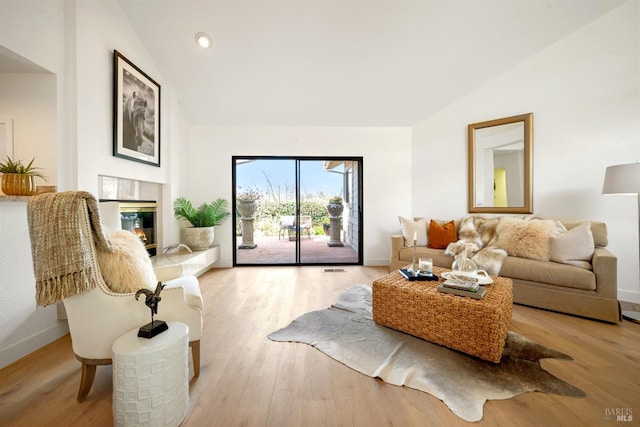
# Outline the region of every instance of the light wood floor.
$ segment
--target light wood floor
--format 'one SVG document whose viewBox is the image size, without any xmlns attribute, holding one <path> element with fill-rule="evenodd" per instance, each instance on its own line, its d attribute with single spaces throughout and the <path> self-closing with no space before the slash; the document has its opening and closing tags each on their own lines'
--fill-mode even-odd
<svg viewBox="0 0 640 427">
<path fill-rule="evenodd" d="M 510 426 L 617 426 L 640 425 L 640 324 L 625 323 L 613 325 L 521 306 L 514 306 L 511 330 L 572 356 L 575 361 L 543 360 L 543 367 L 555 375 L 585 391 L 587 398 L 573 398 L 533 392 L 502 401 L 490 401 L 485 404 L 483 421 L 471 424 L 460 420 L 439 400 L 425 393 L 401 387 L 392 386 L 358 373 L 305 344 L 271 342 L 266 336 L 307 311 L 327 308 L 344 289 L 359 283 L 369 284 L 376 278 L 386 273 L 386 268 L 350 267 L 343 272 L 324 272 L 323 267 L 252 267 L 212 270 L 200 278 L 205 304 L 201 375 L 190 384 L 190 411 L 182 426 Z M 75 398 L 80 377 L 80 364 L 75 360 L 68 335 L 0 371 L 0 426 L 112 426 L 111 367 L 99 367 L 94 385 L 85 403 L 77 403 Z M 633 422 L 618 422 L 607 416 L 607 410 L 632 410 Z"/>
</svg>

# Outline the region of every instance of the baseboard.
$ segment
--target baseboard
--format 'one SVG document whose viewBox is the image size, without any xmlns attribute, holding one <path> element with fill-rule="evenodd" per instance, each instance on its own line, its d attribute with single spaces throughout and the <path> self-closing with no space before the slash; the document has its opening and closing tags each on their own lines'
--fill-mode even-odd
<svg viewBox="0 0 640 427">
<path fill-rule="evenodd" d="M 390 259 L 388 258 L 367 258 L 363 260 L 363 265 L 366 266 L 384 266 L 388 267 L 390 263 Z"/>
<path fill-rule="evenodd" d="M 69 333 L 68 322 L 60 319 L 52 326 L 20 341 L 0 351 L 0 369 L 5 367 L 60 338 Z"/>
<path fill-rule="evenodd" d="M 223 258 L 221 257 L 213 266 L 213 268 L 229 268 L 233 267 L 233 260 L 229 258 Z"/>
<path fill-rule="evenodd" d="M 640 303 L 640 293 L 639 291 L 635 291 L 618 289 L 618 300 L 628 302 L 636 303 Z"/>
</svg>

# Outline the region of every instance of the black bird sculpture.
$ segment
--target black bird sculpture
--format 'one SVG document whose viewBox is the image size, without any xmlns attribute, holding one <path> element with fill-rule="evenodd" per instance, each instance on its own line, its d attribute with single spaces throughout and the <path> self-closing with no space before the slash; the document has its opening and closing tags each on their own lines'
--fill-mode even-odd
<svg viewBox="0 0 640 427">
<path fill-rule="evenodd" d="M 137 291 L 135 295 L 135 299 L 138 300 L 141 294 L 146 294 L 145 304 L 151 309 L 152 313 L 152 322 L 153 320 L 153 315 L 157 313 L 158 305 L 161 300 L 160 294 L 162 290 L 166 286 L 160 282 L 158 282 L 155 292 L 156 293 L 152 292 L 148 289 L 141 289 Z"/>
<path fill-rule="evenodd" d="M 139 289 L 135 294 L 135 298 L 137 301 L 142 293 L 146 296 L 145 301 L 145 305 L 151 309 L 151 322 L 148 324 L 141 327 L 138 333 L 138 337 L 148 338 L 152 338 L 156 335 L 168 329 L 168 325 L 163 320 L 154 320 L 154 314 L 157 314 L 158 310 L 158 306 L 161 299 L 160 294 L 165 285 L 160 282 L 159 281 L 154 292 L 148 289 Z"/>
</svg>

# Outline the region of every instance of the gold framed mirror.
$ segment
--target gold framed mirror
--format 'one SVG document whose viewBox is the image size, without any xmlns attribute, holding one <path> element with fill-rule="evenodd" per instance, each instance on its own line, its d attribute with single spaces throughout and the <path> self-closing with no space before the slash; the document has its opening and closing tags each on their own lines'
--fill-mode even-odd
<svg viewBox="0 0 640 427">
<path fill-rule="evenodd" d="M 532 113 L 471 124 L 468 125 L 468 200 L 470 213 L 532 213 L 532 175 L 533 113 Z"/>
</svg>

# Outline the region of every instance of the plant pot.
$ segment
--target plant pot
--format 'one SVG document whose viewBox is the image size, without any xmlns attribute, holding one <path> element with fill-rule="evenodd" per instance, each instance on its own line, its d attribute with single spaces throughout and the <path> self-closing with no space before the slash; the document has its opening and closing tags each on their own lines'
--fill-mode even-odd
<svg viewBox="0 0 640 427">
<path fill-rule="evenodd" d="M 342 213 L 344 209 L 344 207 L 342 203 L 329 203 L 326 208 L 328 212 L 331 217 L 339 217 Z"/>
<path fill-rule="evenodd" d="M 211 227 L 189 227 L 184 229 L 185 244 L 193 250 L 204 250 L 208 248 L 213 244 L 215 235 L 215 231 L 213 226 Z"/>
<path fill-rule="evenodd" d="M 1 184 L 2 192 L 6 195 L 26 196 L 30 196 L 36 193 L 37 184 L 36 181 L 36 176 L 27 174 L 5 173 L 2 176 Z"/>
<path fill-rule="evenodd" d="M 255 216 L 256 208 L 256 204 L 254 200 L 237 200 L 237 209 L 240 214 L 242 218 L 252 218 Z"/>
</svg>

